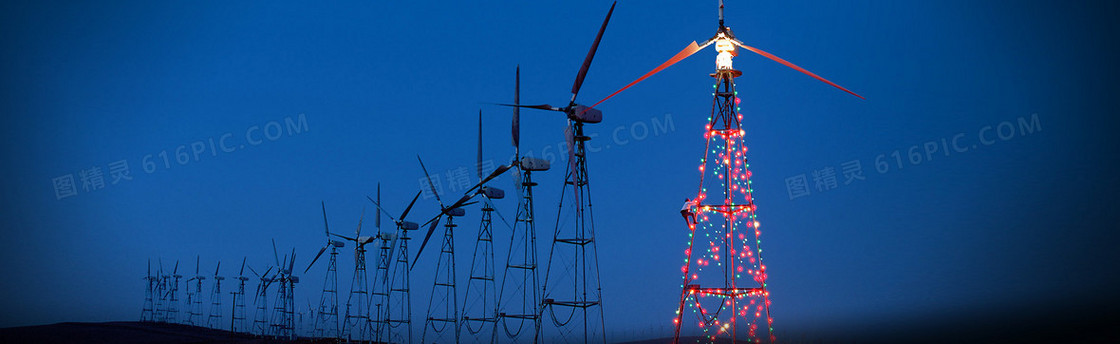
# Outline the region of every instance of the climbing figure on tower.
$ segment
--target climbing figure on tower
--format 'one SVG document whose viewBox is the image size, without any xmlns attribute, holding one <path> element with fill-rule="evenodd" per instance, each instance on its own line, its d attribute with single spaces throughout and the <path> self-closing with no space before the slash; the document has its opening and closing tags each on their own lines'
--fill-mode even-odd
<svg viewBox="0 0 1120 344">
<path fill-rule="evenodd" d="M 682 216 L 685 220 L 688 227 L 691 228 L 697 223 L 697 219 L 696 214 L 694 209 L 697 205 L 697 202 L 688 198 L 687 197 L 680 211 Z"/>
</svg>

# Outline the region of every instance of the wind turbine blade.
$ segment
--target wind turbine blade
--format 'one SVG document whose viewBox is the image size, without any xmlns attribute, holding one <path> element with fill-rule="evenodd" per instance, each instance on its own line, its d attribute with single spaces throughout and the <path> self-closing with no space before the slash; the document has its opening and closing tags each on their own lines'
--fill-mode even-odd
<svg viewBox="0 0 1120 344">
<path fill-rule="evenodd" d="M 476 170 L 479 180 L 483 179 L 482 174 L 482 116 L 482 112 L 480 108 L 478 119 L 478 140 L 476 160 Z"/>
<path fill-rule="evenodd" d="M 592 45 L 589 50 L 573 84 L 571 91 L 572 93 L 571 104 L 574 104 L 577 95 L 580 89 L 593 60 L 602 37 L 610 19 L 617 2 L 614 2 L 602 24 Z"/>
<path fill-rule="evenodd" d="M 389 259 L 394 259 L 398 240 L 403 232 L 400 229 L 398 225 L 397 236 L 396 234 L 390 244 L 389 253 Z"/>
<path fill-rule="evenodd" d="M 364 218 L 364 210 L 365 208 L 363 206 L 359 221 L 356 231 L 356 233 L 355 238 L 359 238 L 360 236 L 361 229 Z"/>
<path fill-rule="evenodd" d="M 428 172 L 419 155 L 417 155 L 418 160 L 427 179 L 428 184 L 430 189 L 437 199 L 437 201 L 440 205 L 442 209 L 443 206 L 442 201 L 436 190 Z"/>
<path fill-rule="evenodd" d="M 861 99 L 865 99 L 864 97 L 849 90 L 811 72 L 772 54 L 750 46 L 743 44 L 740 42 L 734 42 L 736 45 L 777 62 L 810 76 L 855 96 Z"/>
<path fill-rule="evenodd" d="M 324 223 L 325 232 L 329 239 L 329 227 L 327 219 L 327 215 L 325 209 L 325 202 L 321 201 Z"/>
<path fill-rule="evenodd" d="M 176 263 L 173 270 L 173 274 L 177 274 L 177 268 L 179 264 L 179 262 L 180 261 L 176 260 Z"/>
<path fill-rule="evenodd" d="M 380 222 L 381 214 L 381 209 L 379 205 L 376 210 L 376 216 L 375 225 L 378 230 L 378 233 L 380 233 L 381 225 L 381 220 Z M 377 196 L 378 204 L 380 201 L 380 183 L 378 183 L 377 190 Z"/>
<path fill-rule="evenodd" d="M 356 241 L 357 240 L 356 238 L 352 238 L 337 234 L 333 233 L 331 233 L 331 235 L 342 238 L 348 240 L 352 241 Z"/>
<path fill-rule="evenodd" d="M 199 273 L 200 260 L 200 256 L 196 256 L 196 270 L 195 275 L 198 275 Z"/>
<path fill-rule="evenodd" d="M 415 265 L 418 260 L 420 255 L 428 242 L 433 233 L 436 226 L 438 225 L 440 217 L 436 216 L 438 217 L 433 221 L 431 221 L 431 224 L 421 244 L 413 261 L 413 265 L 409 267 L 410 271 Z"/>
<path fill-rule="evenodd" d="M 309 270 L 315 263 L 325 251 L 328 248 L 325 246 L 321 248 L 321 249 L 305 270 L 305 275 Z"/>
<path fill-rule="evenodd" d="M 214 276 L 218 276 L 220 269 L 220 267 L 221 261 L 219 260 L 216 268 Z"/>
<path fill-rule="evenodd" d="M 415 195 L 413 200 L 411 201 L 402 214 L 400 218 L 400 221 L 404 221 L 404 220 L 408 214 L 418 198 L 422 192 L 418 191 L 419 192 Z"/>
<path fill-rule="evenodd" d="M 516 190 L 517 200 L 520 204 L 523 198 L 522 185 L 522 175 L 519 167 L 519 170 L 517 173 L 513 173 L 514 190 Z"/>
<path fill-rule="evenodd" d="M 515 87 L 514 104 L 519 106 L 514 107 L 512 119 L 512 139 L 515 150 L 515 161 L 519 156 L 519 112 L 520 108 L 519 97 L 519 80 L 520 70 L 518 65 L 516 70 L 515 81 Z"/>
<path fill-rule="evenodd" d="M 498 103 L 495 105 L 503 106 L 512 107 L 516 109 L 521 108 L 527 108 L 543 110 L 550 111 L 563 111 L 563 109 L 552 106 L 548 104 L 527 105 L 511 104 L 502 103 Z"/>
<path fill-rule="evenodd" d="M 580 195 L 578 186 L 580 181 L 574 180 L 581 175 L 576 170 L 576 162 L 574 148 L 574 134 L 571 121 L 569 121 L 569 125 L 565 129 L 564 133 L 568 151 L 568 169 L 569 173 L 572 177 L 573 195 L 575 198 L 575 204 L 581 204 L 579 200 Z"/>
<path fill-rule="evenodd" d="M 463 196 L 453 204 L 440 213 L 445 214 L 453 209 L 462 207 L 466 204 L 465 202 L 472 198 L 475 194 L 467 194 Z"/>
<path fill-rule="evenodd" d="M 506 171 L 510 169 L 513 165 L 501 165 L 494 171 L 488 176 L 482 180 L 477 184 L 469 189 L 468 188 L 467 194 L 474 190 L 481 187 L 487 182 L 499 176 Z"/>
<path fill-rule="evenodd" d="M 687 46 L 668 60 L 642 76 L 589 107 L 588 109 L 593 108 L 634 85 L 659 72 L 678 62 L 679 62 L 699 51 L 702 48 L 694 41 Z"/>
<path fill-rule="evenodd" d="M 243 262 L 239 273 L 239 277 L 243 275 L 243 271 L 246 265 L 246 263 L 247 257 L 243 257 Z"/>
<path fill-rule="evenodd" d="M 384 215 L 389 216 L 391 220 L 396 221 L 396 219 L 392 217 L 390 212 L 382 208 L 379 202 L 379 200 L 375 200 L 367 195 L 367 199 L 372 203 L 376 205 L 379 210 L 384 210 L 386 214 Z"/>
<path fill-rule="evenodd" d="M 251 266 L 248 266 L 251 272 L 255 275 L 260 278 L 263 278 L 263 276 L 255 271 Z M 245 267 L 244 260 L 243 261 L 243 268 Z M 242 271 L 243 273 L 243 270 Z"/>
<path fill-rule="evenodd" d="M 276 263 L 277 266 L 281 266 L 278 256 L 275 243 L 275 239 L 273 238 L 272 240 L 272 244 L 274 252 L 274 259 Z"/>
<path fill-rule="evenodd" d="M 444 214 L 444 212 L 440 212 L 439 214 L 425 222 L 419 225 L 421 227 L 427 226 L 432 223 L 439 220 Z"/>
<path fill-rule="evenodd" d="M 288 270 L 288 274 L 291 275 L 294 267 L 294 263 L 296 256 L 295 248 L 293 246 L 292 251 L 290 258 Z"/>
</svg>

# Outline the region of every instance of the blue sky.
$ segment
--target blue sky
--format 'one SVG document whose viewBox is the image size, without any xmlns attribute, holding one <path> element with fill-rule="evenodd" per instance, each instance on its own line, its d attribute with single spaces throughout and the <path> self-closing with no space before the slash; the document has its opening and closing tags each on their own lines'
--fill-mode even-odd
<svg viewBox="0 0 1120 344">
<path fill-rule="evenodd" d="M 562 104 L 609 1 L 494 2 L 190 3 L 5 3 L 0 13 L 3 77 L 3 209 L 0 213 L 0 326 L 138 319 L 143 298 L 145 265 L 149 258 L 190 271 L 198 254 L 206 272 L 220 259 L 226 276 L 243 256 L 255 267 L 271 264 L 271 240 L 297 251 L 303 267 L 322 244 L 320 201 L 325 201 L 333 229 L 351 231 L 379 181 L 388 209 L 399 212 L 419 187 L 418 153 L 435 175 L 474 165 L 477 112 L 483 110 L 485 158 L 500 164 L 510 159 L 509 110 L 489 104 L 512 100 L 514 68 L 521 65 L 521 102 Z M 744 112 L 778 335 L 871 330 L 888 321 L 1048 302 L 1094 303 L 1117 275 L 1116 255 L 1104 242 L 1115 239 L 1114 190 L 1117 61 L 1115 5 L 1043 1 L 837 2 L 788 1 L 775 3 L 727 1 L 727 21 L 739 39 L 809 69 L 868 98 L 860 100 L 764 58 L 744 53 L 735 59 Z M 666 334 L 679 294 L 679 259 L 687 236 L 677 215 L 681 199 L 695 191 L 715 52 L 708 48 L 601 105 L 604 122 L 587 127 L 602 149 L 590 156 L 608 332 L 617 338 Z M 619 2 L 579 97 L 591 104 L 670 57 L 692 40 L 706 40 L 716 29 L 715 2 Z M 562 144 L 564 120 L 555 113 L 522 112 L 522 150 L 545 156 Z M 785 180 L 858 159 L 865 179 L 792 199 Z M 547 238 L 563 173 L 555 170 L 538 176 L 539 230 Z M 415 317 L 422 317 L 434 269 L 420 263 L 413 275 Z M 311 271 L 298 290 L 297 304 L 317 303 L 322 271 Z M 466 225 L 458 238 L 460 272 L 466 270 L 475 227 Z M 107 180 L 103 189 L 82 189 L 80 172 L 98 166 Z M 965 152 L 926 151 L 926 142 L 951 141 L 959 132 Z M 70 174 L 78 193 L 59 199 L 53 180 Z M 112 184 L 110 163 L 127 161 L 131 179 Z M 412 216 L 427 218 L 439 211 L 434 199 L 421 199 Z M 300 133 L 268 131 L 305 118 Z M 342 259 L 339 285 L 348 285 L 350 265 Z M 505 199 L 498 208 L 511 218 L 516 203 Z M 512 181 L 505 176 L 497 183 L 512 194 Z M 477 224 L 477 209 L 460 223 Z M 1020 118 L 1038 131 L 1020 131 Z M 656 122 L 666 130 L 642 134 Z M 918 164 L 907 152 L 920 146 Z M 193 142 L 207 142 L 195 157 Z"/>
</svg>

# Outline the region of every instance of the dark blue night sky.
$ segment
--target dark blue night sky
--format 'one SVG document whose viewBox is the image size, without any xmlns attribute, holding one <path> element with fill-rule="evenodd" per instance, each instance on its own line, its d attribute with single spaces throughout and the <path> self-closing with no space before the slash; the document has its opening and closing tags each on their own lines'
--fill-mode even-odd
<svg viewBox="0 0 1120 344">
<path fill-rule="evenodd" d="M 378 2 L 307 4 L 281 2 L 129 3 L 7 2 L 0 6 L 3 207 L 0 216 L 0 327 L 79 321 L 138 320 L 143 300 L 147 259 L 193 273 L 196 254 L 207 272 L 221 259 L 223 275 L 230 276 L 243 256 L 253 267 L 273 264 L 271 238 L 282 250 L 296 247 L 299 272 L 323 243 L 320 202 L 325 202 L 333 230 L 351 233 L 379 182 L 386 207 L 399 213 L 420 187 L 419 153 L 448 196 L 463 188 L 455 176 L 465 167 L 473 186 L 477 112 L 483 110 L 485 159 L 502 165 L 510 160 L 510 109 L 491 104 L 512 101 L 515 66 L 521 65 L 521 102 L 562 104 L 610 1 Z M 1038 313 L 1037 321 L 1064 321 L 1057 312 L 1082 305 L 1116 305 L 1117 261 L 1117 145 L 1118 9 L 1113 2 L 1003 1 L 727 2 L 727 23 L 742 41 L 784 58 L 867 97 L 863 101 L 767 59 L 746 52 L 735 59 L 752 170 L 778 336 L 788 338 L 861 334 L 943 321 L 976 322 L 1023 308 Z M 608 337 L 613 340 L 670 336 L 687 233 L 677 212 L 683 198 L 695 195 L 716 52 L 709 48 L 603 103 L 604 122 L 588 126 L 595 150 L 589 157 Z M 590 105 L 654 67 L 692 41 L 708 39 L 716 30 L 716 2 L 620 1 L 579 96 Z M 559 169 L 537 175 L 538 234 L 550 240 L 563 172 L 564 119 L 558 113 L 522 111 L 522 152 L 553 159 Z M 423 317 L 436 250 L 429 248 L 413 274 L 415 319 Z M 466 276 L 479 211 L 470 208 L 458 240 L 460 276 Z M 317 304 L 323 270 L 314 268 L 297 287 L 296 305 Z M 439 210 L 434 198 L 421 198 L 412 216 L 429 218 Z M 813 173 L 830 167 L 840 178 L 835 187 L 814 184 Z M 339 286 L 347 291 L 352 262 L 340 255 Z M 864 179 L 845 180 L 840 171 L 858 160 Z M 502 224 L 495 233 L 502 261 L 509 231 Z M 807 177 L 808 192 L 793 192 L 786 180 Z M 499 211 L 511 219 L 516 202 L 510 197 L 498 203 Z M 103 184 L 82 182 L 95 168 L 103 175 Z M 512 179 L 503 175 L 496 184 L 512 194 Z M 56 187 L 71 175 L 73 188 Z M 540 240 L 543 261 L 549 240 Z"/>
</svg>

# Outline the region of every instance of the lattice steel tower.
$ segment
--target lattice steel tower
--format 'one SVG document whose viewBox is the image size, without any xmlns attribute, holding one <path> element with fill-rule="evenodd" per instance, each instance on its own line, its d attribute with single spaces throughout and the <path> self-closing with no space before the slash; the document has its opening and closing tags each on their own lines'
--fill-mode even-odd
<svg viewBox="0 0 1120 344">
<path fill-rule="evenodd" d="M 384 338 L 387 342 L 406 343 L 411 343 L 412 339 L 411 317 L 412 313 L 410 290 L 410 270 L 408 244 L 410 239 L 408 231 L 418 229 L 418 225 L 413 222 L 413 226 L 401 226 L 398 245 L 396 249 L 395 260 L 392 265 L 389 273 L 387 305 L 384 321 L 386 326 L 383 332 L 378 334 L 378 340 Z"/>
<path fill-rule="evenodd" d="M 151 322 L 155 321 L 155 308 L 153 296 L 156 292 L 158 281 L 158 276 L 153 276 L 151 273 L 151 268 L 150 259 L 148 259 L 147 268 L 147 275 L 143 278 L 146 283 L 144 303 L 142 307 L 141 322 Z"/>
<path fill-rule="evenodd" d="M 184 324 L 193 325 L 197 325 L 196 322 L 202 315 L 202 303 L 201 296 L 202 284 L 205 276 L 200 275 L 199 269 L 200 265 L 200 257 L 196 257 L 196 271 L 194 276 L 187 280 L 188 295 L 188 314 Z M 194 288 L 191 288 L 190 282 L 195 281 Z"/>
<path fill-rule="evenodd" d="M 493 331 L 493 324 L 496 320 L 497 310 L 497 292 L 495 284 L 495 276 L 492 225 L 492 215 L 495 210 L 492 200 L 504 198 L 504 190 L 484 185 L 482 154 L 482 115 L 480 110 L 479 115 L 477 161 L 476 168 L 481 187 L 480 193 L 483 197 L 480 226 L 476 237 L 470 271 L 466 286 L 465 299 L 462 315 L 462 328 L 467 330 L 466 335 L 477 343 L 488 341 L 492 334 L 484 333 L 487 329 Z"/>
<path fill-rule="evenodd" d="M 210 300 L 211 302 L 209 314 L 207 320 L 207 327 L 212 328 L 218 328 L 221 326 L 222 312 L 221 281 L 225 279 L 223 276 L 219 276 L 218 274 L 220 270 L 220 261 L 219 261 L 213 276 L 214 282 L 210 296 Z"/>
<path fill-rule="evenodd" d="M 375 276 L 376 281 L 372 301 L 377 309 L 375 336 L 377 342 L 411 343 L 412 338 L 411 325 L 411 308 L 408 245 L 409 237 L 407 232 L 419 229 L 417 222 L 404 221 L 422 192 L 418 192 L 398 218 L 394 218 L 387 210 L 385 215 L 395 222 L 398 233 L 379 233 L 382 243 Z M 384 212 L 379 200 L 366 197 Z"/>
<path fill-rule="evenodd" d="M 343 320 L 342 336 L 350 340 L 364 341 L 368 339 L 370 325 L 368 304 L 370 296 L 368 290 L 369 286 L 367 280 L 368 276 L 366 266 L 365 245 L 375 240 L 371 237 L 361 237 L 361 226 L 364 216 L 364 208 L 353 238 L 347 237 L 332 233 L 331 234 L 352 241 L 355 247 L 355 268 L 346 305 L 346 309 Z"/>
<path fill-rule="evenodd" d="M 571 96 L 568 106 L 559 108 L 549 106 L 536 108 L 564 112 L 568 121 L 565 131 L 567 144 L 568 164 L 560 199 L 546 271 L 541 290 L 542 298 L 539 319 L 548 319 L 555 330 L 538 336 L 539 340 L 556 341 L 566 341 L 566 334 L 581 333 L 583 342 L 606 342 L 597 254 L 597 246 L 585 146 L 590 137 L 584 134 L 584 125 L 602 122 L 602 111 L 576 103 L 578 94 L 616 5 L 612 4 L 590 48 L 571 88 Z"/>
<path fill-rule="evenodd" d="M 274 267 L 270 267 L 264 274 L 257 274 L 250 265 L 250 270 L 259 277 L 260 281 L 257 287 L 254 304 L 256 308 L 252 329 L 253 333 L 263 336 L 268 334 L 270 327 L 268 308 L 268 296 L 267 291 L 269 286 L 274 282 L 278 280 L 275 276 L 269 276 L 269 274 Z"/>
<path fill-rule="evenodd" d="M 453 218 L 465 215 L 464 208 L 454 208 L 447 211 L 447 219 L 444 225 L 444 235 L 442 236 L 440 253 L 436 265 L 436 273 L 425 319 L 424 329 L 422 333 L 421 343 L 435 342 L 440 343 L 450 342 L 452 337 L 455 343 L 459 343 L 460 324 L 459 320 L 457 290 L 454 251 L 454 230 L 457 226 L 454 222 Z M 451 326 L 452 334 L 451 338 L 443 338 L 449 325 Z M 432 337 L 428 337 L 429 331 L 432 333 Z"/>
<path fill-rule="evenodd" d="M 863 97 L 774 55 L 747 45 L 735 38 L 730 28 L 724 25 L 723 4 L 720 0 L 717 34 L 700 46 L 694 42 L 668 61 L 624 88 L 628 87 L 710 45 L 714 45 L 717 52 L 715 73 L 710 74 L 715 80 L 711 113 L 705 129 L 706 148 L 698 170 L 701 175 L 697 193 L 683 208 L 689 231 L 689 245 L 685 252 L 686 258 L 682 268 L 682 289 L 676 314 L 674 340 L 678 343 L 684 323 L 697 324 L 704 336 L 713 342 L 722 336 L 736 342 L 740 333 L 745 332 L 750 342 L 761 342 L 764 337 L 771 343 L 775 340 L 770 313 L 770 296 L 767 286 L 767 269 L 762 260 L 760 223 L 757 218 L 751 176 L 744 139 L 747 132 L 742 125 L 743 116 L 739 107 L 741 101 L 735 89 L 735 78 L 741 76 L 741 72 L 733 68 L 733 59 L 741 48 L 780 63 L 858 97 Z M 685 317 L 686 309 L 695 315 L 695 322 Z"/>
<path fill-rule="evenodd" d="M 171 276 L 164 276 L 165 280 L 171 281 L 172 285 L 168 289 L 167 295 L 168 299 L 166 306 L 166 322 L 176 322 L 178 316 L 179 310 L 178 308 L 179 300 L 178 296 L 179 282 L 183 276 L 177 273 L 178 260 Z"/>
<path fill-rule="evenodd" d="M 327 271 L 324 277 L 323 287 L 321 293 L 318 311 L 313 312 L 314 336 L 321 338 L 340 338 L 340 332 L 338 313 L 337 276 L 337 261 L 338 249 L 344 247 L 346 242 L 331 240 L 324 201 L 322 205 L 325 236 L 327 240 L 325 245 L 317 254 L 305 270 L 305 275 L 326 250 L 330 249 Z"/>
<path fill-rule="evenodd" d="M 520 157 L 519 152 L 520 130 L 519 108 L 524 107 L 519 100 L 519 65 L 515 77 L 515 91 L 512 121 L 512 142 L 515 152 L 511 166 L 517 169 L 514 179 L 518 198 L 518 205 L 512 230 L 496 306 L 497 312 L 490 343 L 503 343 L 507 340 L 499 340 L 499 334 L 503 334 L 512 342 L 537 342 L 540 334 L 540 301 L 535 218 L 532 188 L 538 184 L 532 181 L 532 172 L 550 170 L 550 163 L 546 160 L 529 157 Z"/>
<path fill-rule="evenodd" d="M 278 289 L 278 293 L 270 325 L 272 330 L 270 335 L 283 339 L 295 339 L 295 325 L 294 284 L 299 281 L 298 277 L 293 276 L 293 271 L 295 256 L 295 251 L 293 247 L 291 255 L 286 255 L 284 260 L 280 261 L 276 252 L 275 243 L 273 239 L 274 257 L 277 261 L 279 267 L 277 271 L 276 279 L 280 282 Z"/>
<path fill-rule="evenodd" d="M 250 330 L 246 326 L 245 322 L 246 316 L 245 293 L 245 284 L 249 279 L 243 274 L 247 258 L 243 258 L 243 262 L 237 279 L 238 281 L 238 286 L 236 290 L 231 293 L 233 306 L 231 310 L 231 315 L 230 332 L 247 332 Z"/>
<path fill-rule="evenodd" d="M 747 150 L 743 142 L 745 131 L 741 125 L 742 115 L 738 111 L 739 99 L 735 90 L 734 78 L 742 73 L 730 67 L 730 53 L 716 59 L 721 61 L 716 72 L 711 74 L 715 79 L 711 116 L 704 136 L 708 140 L 700 168 L 701 180 L 695 199 L 695 220 L 689 223 L 689 246 L 683 273 L 682 291 L 678 307 L 674 340 L 678 340 L 686 306 L 692 309 L 705 336 L 714 341 L 718 337 L 729 337 L 734 341 L 740 329 L 745 328 L 749 338 L 757 340 L 759 323 L 763 326 L 763 333 L 772 339 L 772 321 L 769 315 L 769 300 L 765 282 L 765 266 L 762 262 L 758 226 L 746 154 Z M 716 41 L 716 48 L 721 54 L 734 48 L 730 42 Z M 730 36 L 730 29 L 725 29 L 719 35 Z"/>
</svg>

